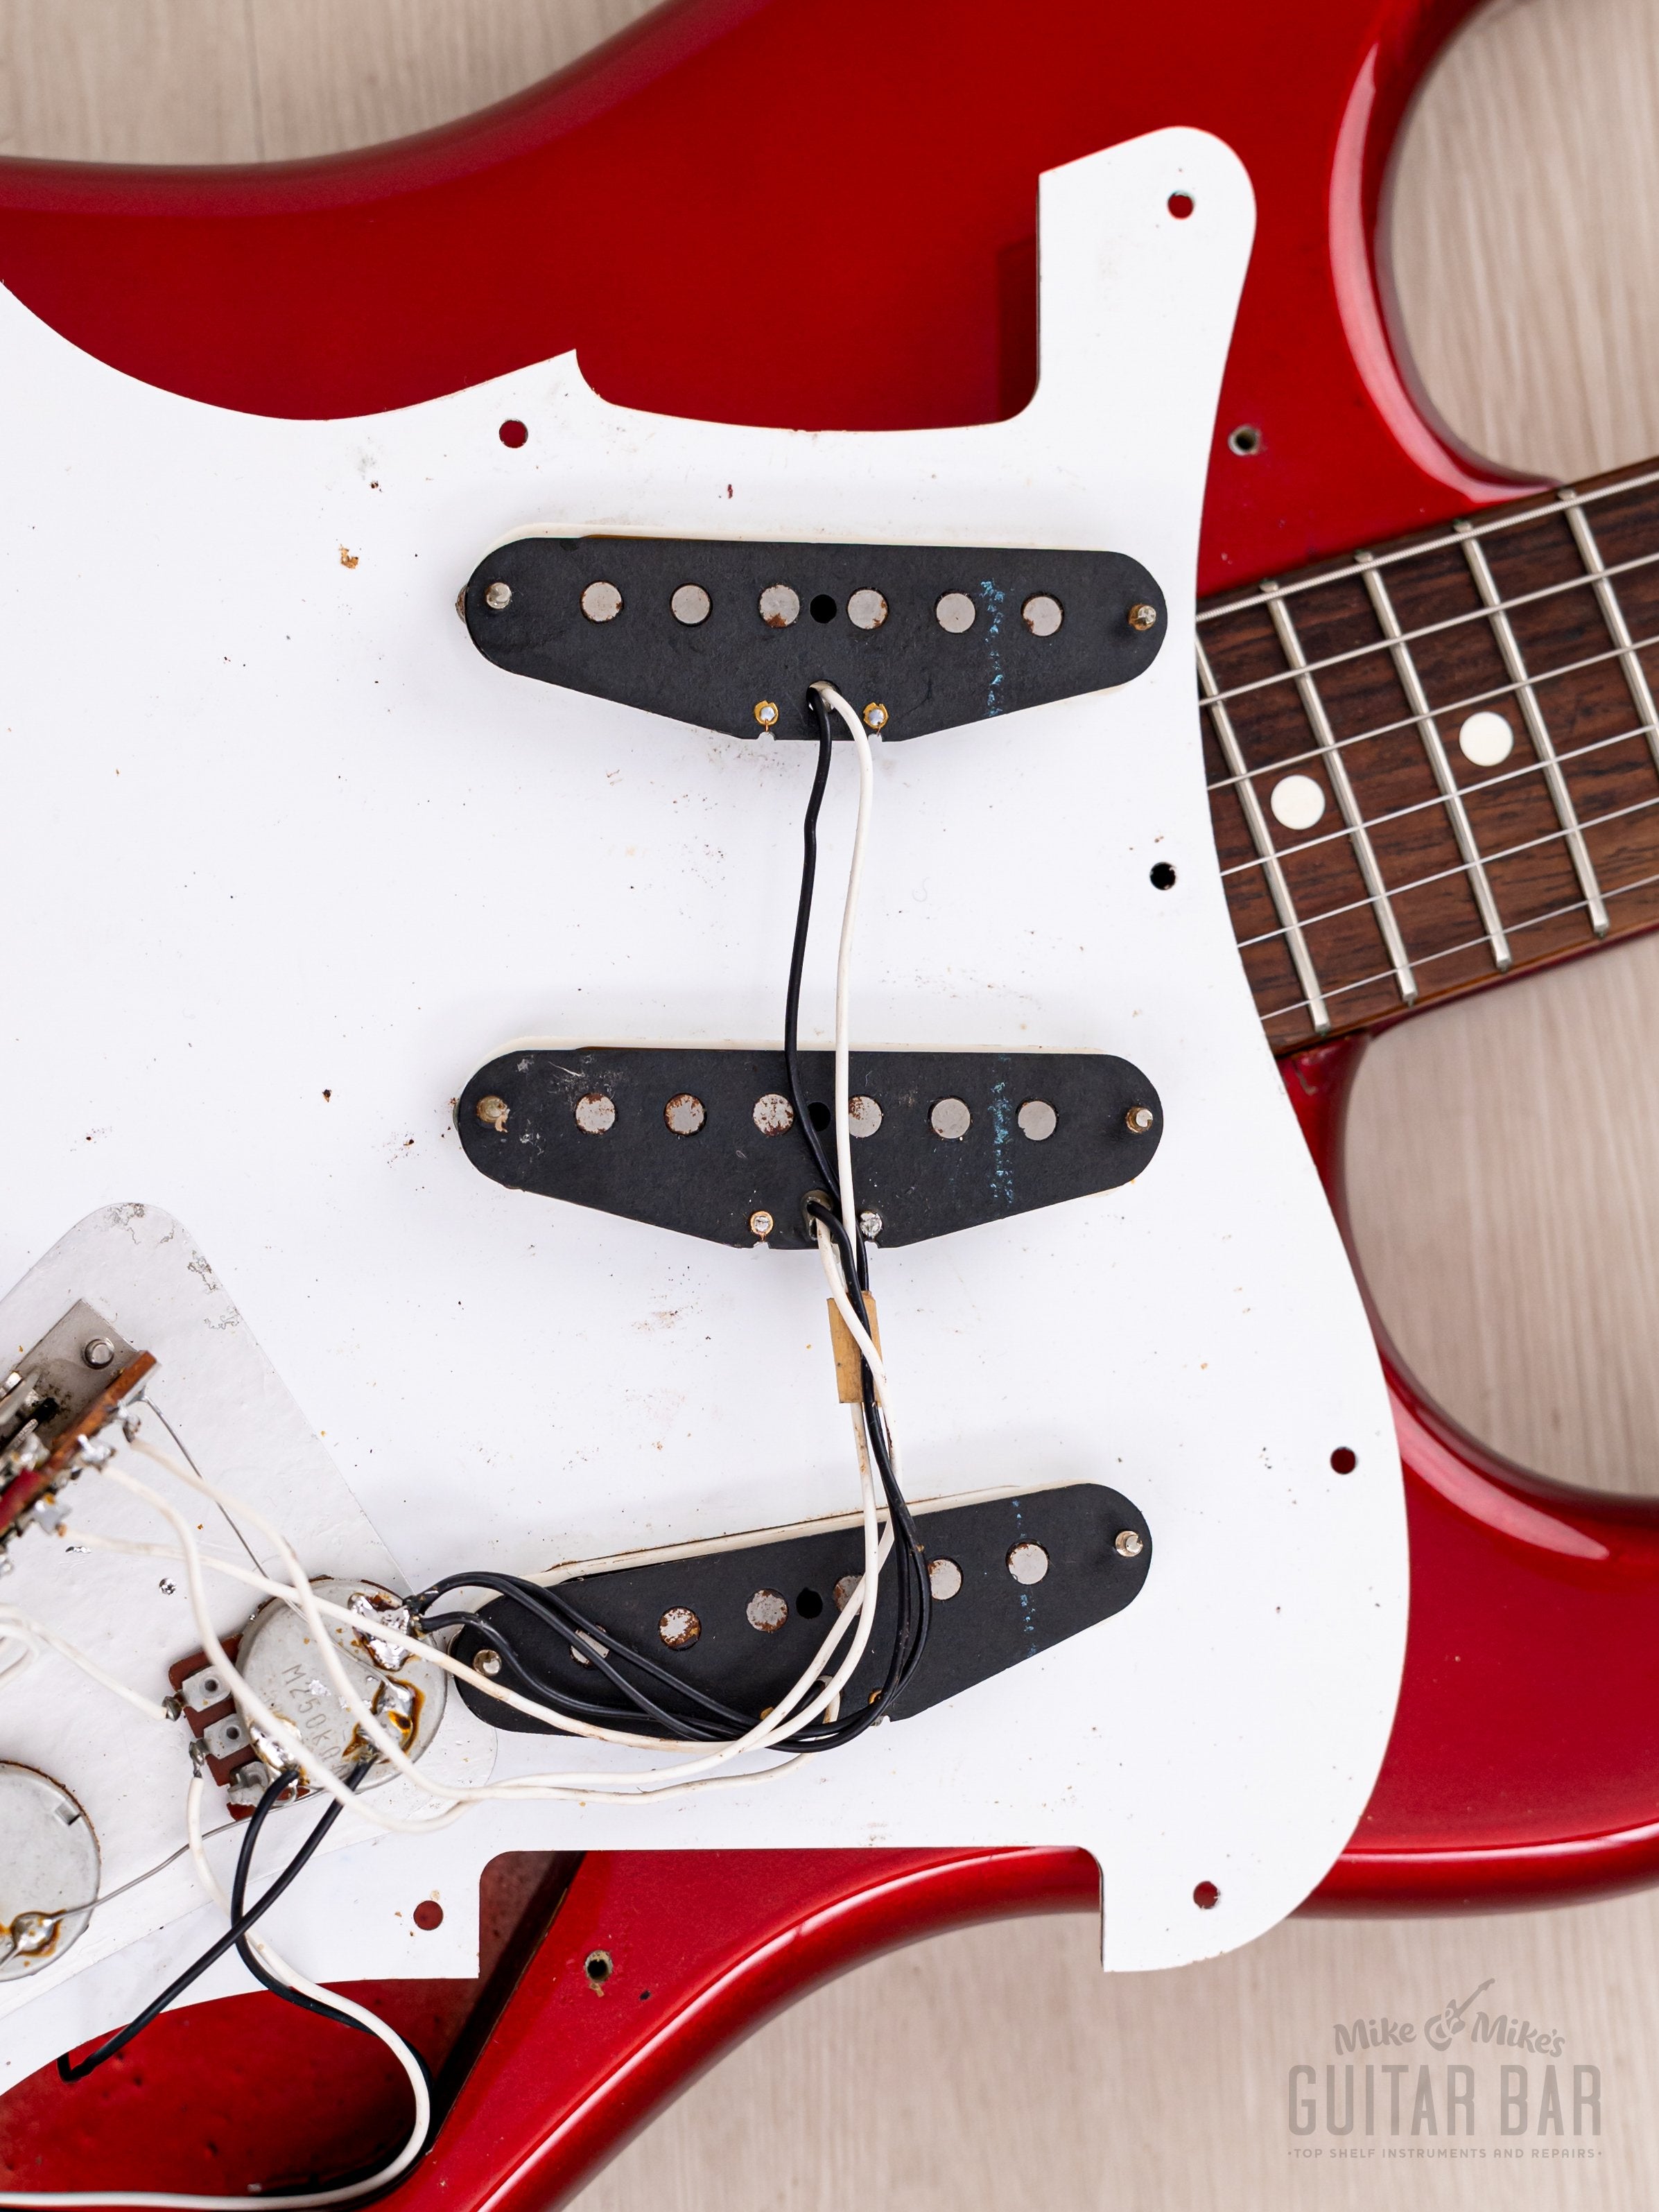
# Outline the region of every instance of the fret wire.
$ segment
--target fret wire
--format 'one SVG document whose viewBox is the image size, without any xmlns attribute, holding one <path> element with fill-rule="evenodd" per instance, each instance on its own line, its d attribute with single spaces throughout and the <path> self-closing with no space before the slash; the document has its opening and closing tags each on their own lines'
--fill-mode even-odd
<svg viewBox="0 0 1659 2212">
<path fill-rule="evenodd" d="M 1468 611 L 1403 633 L 1408 643 L 1487 620 L 1493 614 L 1504 614 L 1567 592 L 1590 589 L 1592 579 L 1578 575 Z M 1377 641 L 1306 664 L 1316 674 L 1383 652 L 1386 642 Z M 1291 681 L 1289 672 L 1281 672 L 1218 690 L 1216 696 L 1226 702 Z M 1605 572 L 1610 579 L 1659 563 L 1659 551 L 1613 565 Z M 1268 601 L 1281 588 L 1270 579 L 1260 586 L 1261 599 L 1250 604 L 1254 606 Z M 1345 580 L 1352 581 L 1352 569 L 1345 572 Z"/>
<path fill-rule="evenodd" d="M 1556 511 L 1548 502 L 1520 513 L 1510 513 L 1471 526 L 1478 537 L 1496 536 L 1548 517 Z M 1589 504 L 1659 483 L 1659 471 L 1646 471 L 1590 491 L 1573 493 L 1581 504 Z M 1378 565 L 1390 565 L 1453 548 L 1459 541 L 1455 535 L 1444 536 L 1377 555 Z M 1253 587 L 1242 587 L 1238 599 L 1200 607 L 1196 618 L 1200 623 L 1216 620 L 1254 606 Z M 1312 577 L 1302 579 L 1283 587 L 1287 596 L 1302 593 L 1347 580 L 1351 571 L 1345 566 Z"/>
<path fill-rule="evenodd" d="M 1621 658 L 1620 648 L 1614 646 L 1602 652 L 1535 674 L 1529 679 L 1535 689 Z M 1434 711 L 1442 717 L 1449 717 L 1496 700 L 1513 698 L 1517 688 L 1512 681 L 1443 704 Z M 1340 750 L 1412 728 L 1415 717 L 1410 714 L 1336 740 Z M 1243 771 L 1250 777 L 1279 774 L 1322 757 L 1317 745 L 1304 752 L 1289 755 L 1257 769 Z M 1659 632 L 1632 640 L 1632 649 L 1638 653 L 1659 646 Z M 1213 781 L 1205 787 L 1211 793 L 1230 789 L 1238 779 L 1230 776 Z M 1640 725 L 1629 734 L 1649 735 L 1648 726 Z M 1464 786 L 1464 791 L 1480 787 Z"/>
<path fill-rule="evenodd" d="M 1292 962 L 1316 1033 L 1323 1035 L 1329 1026 L 1317 973 L 1296 914 L 1294 902 L 1254 786 L 1246 779 L 1238 785 L 1240 803 L 1260 863 L 1266 872 L 1268 888 Z M 1212 672 L 1201 641 L 1195 641 L 1199 680 L 1223 754 L 1231 769 L 1242 774 L 1244 761 L 1230 714 L 1216 697 Z"/>
<path fill-rule="evenodd" d="M 1659 769 L 1659 715 L 1645 671 L 1641 664 L 1622 608 L 1582 501 L 1571 487 L 1565 487 L 1558 494 L 1583 564 L 1589 574 L 1608 633 L 1613 637 L 1628 690 L 1638 717 L 1648 731 L 1650 748 L 1656 767 Z"/>
<path fill-rule="evenodd" d="M 1461 787 L 1465 796 L 1480 796 L 1542 772 L 1543 764 L 1535 758 Z M 1624 730 L 1557 756 L 1563 767 L 1583 761 L 1593 754 L 1648 733 L 1639 727 Z M 1283 861 L 1346 840 L 1346 830 L 1340 828 L 1280 848 L 1277 856 Z M 1438 797 L 1394 809 L 1367 819 L 1367 830 L 1375 830 L 1439 805 Z M 1248 872 L 1259 863 L 1254 859 L 1230 865 L 1221 871 L 1223 878 Z"/>
<path fill-rule="evenodd" d="M 1586 910 L 1586 902 L 1580 898 L 1512 926 L 1513 936 L 1569 915 Z M 1386 969 L 1337 988 L 1326 995 L 1333 999 L 1391 980 L 1391 971 Z M 1609 901 L 1659 883 L 1659 871 L 1607 890 L 1605 895 Z M 1419 964 L 1424 966 L 1480 946 L 1485 939 L 1477 937 L 1425 956 Z M 1304 1010 L 1304 1001 L 1297 1001 L 1259 1016 L 1264 1025 Z"/>
<path fill-rule="evenodd" d="M 1465 556 L 1506 667 L 1517 686 L 1516 696 L 1538 757 L 1546 765 L 1545 782 L 1566 838 L 1569 854 L 1598 937 L 1606 934 L 1609 923 L 1599 883 L 1579 826 L 1577 813 L 1542 709 L 1529 680 L 1522 653 L 1483 549 L 1466 527 L 1455 525 L 1463 538 Z"/>
<path fill-rule="evenodd" d="M 1417 668 L 1381 572 L 1370 554 L 1356 556 L 1376 617 L 1389 641 L 1397 675 L 1413 712 L 1469 881 L 1469 885 L 1498 972 L 1506 972 L 1512 962 L 1496 901 L 1481 859 L 1474 833 Z"/>
<path fill-rule="evenodd" d="M 1297 691 L 1314 734 L 1325 754 L 1324 764 L 1348 831 L 1382 941 L 1395 970 L 1401 1000 L 1410 1006 L 1419 994 L 1408 957 L 1370 840 L 1358 809 L 1346 769 L 1287 607 L 1269 586 L 1262 587 L 1284 654 L 1296 673 Z"/>
<path fill-rule="evenodd" d="M 1565 839 L 1570 833 L 1559 829 L 1518 843 L 1487 856 L 1488 867 L 1528 852 Z M 1659 806 L 1658 794 L 1589 818 L 1582 826 L 1589 830 Z M 1398 887 L 1394 896 L 1400 898 L 1463 873 L 1461 867 L 1439 870 Z M 1366 908 L 1369 902 L 1360 898 L 1303 920 L 1304 932 L 1329 921 Z M 1281 933 L 1273 930 L 1239 942 L 1239 950 L 1274 940 Z"/>
</svg>

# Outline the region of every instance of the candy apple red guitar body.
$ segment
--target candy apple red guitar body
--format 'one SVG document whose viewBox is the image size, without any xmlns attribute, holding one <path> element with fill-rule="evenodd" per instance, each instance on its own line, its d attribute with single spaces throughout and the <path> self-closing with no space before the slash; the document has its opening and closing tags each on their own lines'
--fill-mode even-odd
<svg viewBox="0 0 1659 2212">
<path fill-rule="evenodd" d="M 1166 124 L 1199 125 L 1229 142 L 1249 169 L 1261 216 L 1211 465 L 1200 589 L 1205 594 L 1468 513 L 1522 488 L 1456 449 L 1423 410 L 1391 339 L 1378 245 L 1395 133 L 1423 72 L 1471 0 L 1284 0 L 1265 15 L 1200 0 L 1176 15 L 1066 0 L 1017 13 L 974 0 L 908 0 L 863 11 L 838 0 L 685 0 L 552 82 L 477 118 L 403 144 L 325 161 L 261 169 L 149 171 L 0 162 L 0 280 L 72 342 L 135 376 L 222 406 L 291 416 L 342 415 L 410 404 L 575 348 L 590 383 L 612 402 L 716 420 L 865 430 L 979 421 L 1018 411 L 1036 376 L 1035 216 L 1039 173 Z M 1659 1869 L 1659 1508 L 1569 1490 L 1494 1460 L 1423 1398 L 1386 1348 L 1410 1502 L 1413 1583 L 1408 1662 L 1390 1752 L 1362 1825 L 1313 1902 L 1316 1910 L 1442 1909 L 1538 1902 L 1650 1879 Z M 985 1916 L 1092 1905 L 1095 1869 L 1079 1853 L 1006 1851 L 594 1856 L 517 1894 L 486 1984 L 376 1986 L 369 1999 L 447 2067 L 445 2124 L 398 2201 L 405 2207 L 544 2206 L 573 2187 L 701 2063 L 813 1980 L 891 1942 Z M 10 2187 L 240 2189 L 347 2166 L 402 2131 L 398 2087 L 361 2041 L 254 1996 L 173 2014 L 85 2087 L 40 2075 L 0 2102 Z M 1287 1060 L 1284 1073 L 1340 1209 L 1342 1103 L 1362 1041 L 1350 1038 Z M 1236 452 L 1227 432 L 1249 423 L 1256 449 Z"/>
</svg>

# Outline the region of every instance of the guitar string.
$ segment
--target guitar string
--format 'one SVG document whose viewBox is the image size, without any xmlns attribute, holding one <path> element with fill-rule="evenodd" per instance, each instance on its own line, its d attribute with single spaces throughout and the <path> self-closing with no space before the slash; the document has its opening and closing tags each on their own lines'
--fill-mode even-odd
<svg viewBox="0 0 1659 2212">
<path fill-rule="evenodd" d="M 1391 656 L 1394 648 L 1467 629 L 1489 627 L 1492 617 L 1581 591 L 1593 593 L 1598 585 L 1659 564 L 1659 550 L 1607 566 L 1598 574 L 1583 573 L 1522 593 L 1511 595 L 1403 632 L 1398 640 L 1383 636 L 1307 663 L 1304 669 L 1288 668 L 1217 691 L 1214 702 L 1222 704 L 1295 683 L 1299 677 L 1320 674 L 1368 659 Z M 1360 572 L 1356 568 L 1342 576 L 1323 580 L 1327 585 L 1348 581 L 1360 584 Z M 1253 606 L 1265 614 L 1273 596 L 1283 596 L 1264 591 Z"/>
<path fill-rule="evenodd" d="M 1213 796 L 1262 777 L 1281 775 L 1289 770 L 1325 758 L 1327 749 L 1316 744 L 1300 752 L 1285 755 L 1259 767 L 1207 781 L 1206 790 Z M 1507 682 L 1441 702 L 1431 702 L 1430 713 L 1436 720 L 1446 720 L 1498 700 L 1513 699 L 1522 687 L 1520 681 Z M 1525 681 L 1534 691 L 1549 684 L 1623 659 L 1626 648 L 1617 646 L 1529 676 Z M 1419 718 L 1413 713 L 1337 738 L 1334 750 L 1340 751 L 1393 735 L 1410 733 L 1416 729 Z M 1659 631 L 1632 640 L 1629 651 L 1639 652 L 1659 646 Z M 1218 702 L 1217 698 L 1200 694 L 1200 705 L 1206 710 Z"/>
<path fill-rule="evenodd" d="M 1589 902 L 1581 897 L 1511 926 L 1510 933 L 1515 935 L 1572 915 L 1587 911 Z M 1486 941 L 1483 934 L 1420 957 L 1417 964 L 1425 967 L 1466 951 L 1485 948 Z M 1352 981 L 1334 987 L 1328 995 L 1334 999 L 1381 983 L 1392 983 L 1392 969 L 1376 971 Z M 1603 896 L 1609 901 L 1659 884 L 1659 870 L 1606 890 Z M 1263 1025 L 1307 1010 L 1309 1002 L 1304 998 L 1261 1014 Z"/>
<path fill-rule="evenodd" d="M 1517 696 L 1523 689 L 1531 690 L 1541 713 L 1541 704 L 1534 697 L 1540 687 L 1589 668 L 1616 660 L 1628 663 L 1636 653 L 1659 641 L 1647 638 L 1615 644 L 1608 650 L 1537 674 L 1528 672 L 1509 684 L 1470 696 L 1464 701 L 1436 706 L 1431 711 L 1437 720 L 1493 697 Z M 1488 866 L 1540 844 L 1554 842 L 1571 833 L 1565 829 L 1548 836 L 1526 842 L 1492 855 L 1481 854 L 1477 845 L 1473 858 L 1466 856 L 1458 865 L 1403 886 L 1389 887 L 1391 899 L 1440 880 L 1462 876 L 1470 881 L 1477 866 L 1484 872 Z M 1610 738 L 1595 741 L 1556 757 L 1558 763 L 1577 759 L 1614 745 L 1646 737 L 1651 750 L 1659 734 L 1643 720 L 1632 728 L 1620 731 Z M 1552 587 L 1558 592 L 1580 586 L 1590 587 L 1603 603 L 1602 614 L 1606 619 L 1606 601 L 1609 599 L 1623 617 L 1617 594 L 1609 579 L 1613 572 L 1599 564 L 1594 571 L 1587 570 L 1566 584 Z M 1218 780 L 1210 788 L 1212 795 L 1218 789 L 1235 787 L 1260 775 L 1281 775 L 1292 763 L 1318 758 L 1321 749 L 1312 749 L 1299 755 L 1285 757 L 1269 766 Z M 1460 795 L 1486 791 L 1544 771 L 1548 764 L 1534 759 L 1498 776 L 1460 787 Z M 1425 544 L 1400 549 L 1386 557 L 1395 564 L 1437 550 L 1464 544 L 1474 533 L 1467 526 L 1431 544 Z M 1345 749 L 1374 742 L 1397 731 L 1409 731 L 1419 726 L 1419 717 L 1413 715 L 1389 724 L 1382 725 L 1338 741 Z M 1351 585 L 1361 577 L 1356 564 L 1350 563 L 1304 580 L 1299 588 L 1317 589 L 1328 585 Z M 1200 611 L 1200 619 L 1271 605 L 1267 593 L 1243 595 L 1220 607 Z M 1297 935 L 1319 923 L 1369 906 L 1370 901 L 1358 900 L 1309 918 L 1297 917 Z M 1426 799 L 1374 818 L 1380 823 L 1420 811 L 1429 811 L 1446 803 L 1444 793 L 1437 792 Z M 1622 478 L 1591 497 L 1607 496 L 1659 481 L 1659 471 L 1646 471 L 1632 477 Z M 1322 996 L 1321 1013 L 1326 1012 L 1325 1002 L 1383 979 L 1373 976 L 1328 989 L 1322 976 L 1318 978 Z M 1518 527 L 1563 512 L 1559 501 L 1529 508 L 1523 514 L 1504 520 Z M 1279 850 L 1285 856 L 1329 843 L 1340 843 L 1347 832 L 1340 829 Z M 1612 810 L 1579 826 L 1586 830 L 1627 813 L 1641 812 L 1652 801 L 1639 801 L 1624 809 Z M 1265 856 L 1257 855 L 1229 867 L 1224 874 L 1240 875 L 1269 865 Z M 1240 940 L 1242 951 L 1245 946 L 1287 938 L 1291 934 L 1288 927 L 1282 926 L 1255 938 Z M 1312 1012 L 1310 1000 L 1305 998 L 1261 1017 L 1266 1021 L 1282 1018 L 1298 1010 Z M 1423 956 L 1425 963 L 1452 956 L 1452 951 L 1467 950 L 1488 941 L 1483 939 Z M 1389 653 L 1391 659 L 1395 658 L 1391 650 L 1402 641 L 1382 639 L 1369 651 Z M 1475 617 L 1464 618 L 1480 620 L 1502 611 L 1499 606 L 1483 605 Z M 1551 911 L 1554 915 L 1587 908 L 1588 902 L 1583 901 Z M 1294 681 L 1299 672 L 1287 669 L 1275 681 Z M 1620 564 L 1620 574 L 1645 563 L 1643 560 Z M 1536 926 L 1537 917 L 1514 925 L 1518 930 Z M 1636 884 L 1618 886 L 1610 896 L 1640 886 Z M 1206 697 L 1200 704 L 1207 708 L 1216 703 Z M 1356 653 L 1343 658 L 1357 659 L 1364 656 Z M 1284 596 L 1283 591 L 1276 586 L 1275 596 Z M 1455 626 L 1443 623 L 1434 627 L 1443 629 Z M 1328 1020 L 1320 1024 L 1322 1030 L 1328 1025 Z"/>
<path fill-rule="evenodd" d="M 1482 856 L 1486 865 L 1490 868 L 1524 853 L 1566 840 L 1573 833 L 1566 829 L 1559 829 Z M 1646 799 L 1593 817 L 1583 817 L 1578 827 L 1586 832 L 1659 806 L 1659 792 Z M 1389 888 L 1389 897 L 1396 899 L 1467 872 L 1466 864 L 1459 864 Z M 1368 897 L 1333 907 L 1311 916 L 1298 916 L 1299 925 L 1304 932 L 1320 924 L 1371 906 Z M 1258 945 L 1271 942 L 1288 933 L 1281 927 L 1237 941 L 1241 951 Z"/>
<path fill-rule="evenodd" d="M 1542 773 L 1547 764 L 1532 758 L 1491 776 L 1458 787 L 1460 794 L 1467 799 L 1489 793 Z M 1555 756 L 1559 765 L 1580 762 L 1599 752 L 1657 732 L 1643 722 Z M 1432 796 L 1364 818 L 1364 826 L 1370 831 L 1445 805 L 1444 795 L 1436 790 Z M 1313 852 L 1325 846 L 1343 842 L 1348 835 L 1346 825 L 1275 849 L 1274 857 L 1283 860 Z M 1253 855 L 1221 869 L 1224 879 L 1267 866 L 1267 856 Z M 1498 855 L 1481 854 L 1483 863 Z"/>
<path fill-rule="evenodd" d="M 1558 494 L 1551 493 L 1541 505 L 1510 511 L 1472 525 L 1467 532 L 1456 530 L 1417 543 L 1385 550 L 1373 557 L 1377 567 L 1392 566 L 1437 552 L 1461 547 L 1468 534 L 1486 539 L 1562 515 Z M 1587 506 L 1659 483 L 1659 470 L 1647 469 L 1589 490 L 1570 486 L 1579 506 Z M 1197 619 L 1201 625 L 1261 604 L 1258 586 L 1238 587 L 1237 596 L 1210 600 L 1198 610 Z M 1285 598 L 1316 590 L 1333 581 L 1346 580 L 1353 572 L 1340 564 L 1333 569 L 1294 580 L 1277 587 Z M 1342 556 L 1341 562 L 1351 561 L 1352 556 Z"/>
</svg>

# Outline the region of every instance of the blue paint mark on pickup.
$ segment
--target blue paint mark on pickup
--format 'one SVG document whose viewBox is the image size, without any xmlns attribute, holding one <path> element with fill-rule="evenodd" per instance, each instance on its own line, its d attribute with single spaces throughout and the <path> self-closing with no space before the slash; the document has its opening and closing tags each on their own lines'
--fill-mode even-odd
<svg viewBox="0 0 1659 2212">
<path fill-rule="evenodd" d="M 1005 594 L 991 580 L 981 580 L 979 588 L 989 620 L 987 633 L 988 653 L 993 671 L 988 688 L 985 711 L 987 716 L 994 716 L 1000 712 L 1000 689 L 1005 678 L 1000 641 L 1001 634 Z"/>
<path fill-rule="evenodd" d="M 1035 1656 L 1036 1646 L 1030 1640 L 1036 1635 L 1036 1623 L 1034 1616 L 1032 1590 L 1029 1585 L 1017 1584 L 1023 1632 L 1028 1641 L 1023 1657 Z M 1011 1552 L 1025 1540 L 1023 1517 L 1023 1501 L 1016 1498 L 1008 1501 L 1012 1511 L 1017 1535 L 1017 1545 L 1010 1547 Z"/>
<path fill-rule="evenodd" d="M 999 1078 L 991 1087 L 990 1118 L 992 1152 L 989 1182 L 995 1201 L 1012 1211 L 1016 1203 L 1010 1149 L 1014 1133 L 1014 1108 L 1006 1078 Z"/>
</svg>

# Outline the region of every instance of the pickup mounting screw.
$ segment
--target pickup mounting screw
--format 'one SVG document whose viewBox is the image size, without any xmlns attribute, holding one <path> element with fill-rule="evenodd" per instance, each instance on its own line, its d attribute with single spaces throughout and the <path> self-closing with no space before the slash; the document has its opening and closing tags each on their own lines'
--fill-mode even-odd
<svg viewBox="0 0 1659 2212">
<path fill-rule="evenodd" d="M 866 1209 L 859 1213 L 858 1223 L 860 1234 L 868 1240 L 877 1240 L 882 1235 L 884 1225 L 884 1216 L 876 1209 Z"/>
<path fill-rule="evenodd" d="M 765 1208 L 758 1208 L 749 1216 L 748 1226 L 750 1232 L 757 1240 L 763 1241 L 770 1237 L 775 1226 L 775 1216 Z"/>
<path fill-rule="evenodd" d="M 690 1093 L 676 1094 L 664 1109 L 664 1120 L 671 1132 L 678 1136 L 688 1137 L 697 1133 L 704 1125 L 707 1113 L 702 1101 Z"/>
<path fill-rule="evenodd" d="M 611 582 L 596 580 L 584 589 L 580 600 L 581 610 L 586 619 L 596 623 L 605 623 L 614 619 L 623 611 L 623 601 L 620 590 Z"/>
<path fill-rule="evenodd" d="M 1139 1557 L 1144 1549 L 1144 1540 L 1137 1531 L 1127 1529 L 1119 1533 L 1115 1540 L 1115 1548 L 1120 1555 L 1128 1559 Z"/>
<path fill-rule="evenodd" d="M 1132 1134 L 1143 1135 L 1152 1128 L 1155 1117 L 1151 1109 L 1144 1105 L 1136 1105 L 1128 1109 L 1125 1116 L 1126 1126 Z"/>
<path fill-rule="evenodd" d="M 755 721 L 763 728 L 770 729 L 775 726 L 779 719 L 779 709 L 775 702 L 767 700 L 760 700 L 753 709 Z"/>
<path fill-rule="evenodd" d="M 489 1095 L 477 1101 L 475 1111 L 478 1121 L 500 1133 L 505 1133 L 511 1109 L 507 1102 L 497 1096 Z"/>
<path fill-rule="evenodd" d="M 492 1680 L 501 1673 L 502 1662 L 501 1654 L 494 1649 L 485 1648 L 478 1650 L 475 1656 L 474 1662 L 475 1671 Z"/>
<path fill-rule="evenodd" d="M 114 1346 L 109 1339 L 100 1336 L 88 1340 L 82 1347 L 82 1358 L 87 1365 L 94 1370 L 100 1370 L 112 1364 L 115 1358 Z"/>
<path fill-rule="evenodd" d="M 1127 617 L 1129 627 L 1139 632 L 1145 632 L 1155 627 L 1158 619 L 1158 609 L 1150 603 L 1143 602 L 1133 605 L 1129 611 Z"/>
<path fill-rule="evenodd" d="M 574 1117 L 579 1128 L 585 1133 L 599 1135 L 609 1133 L 617 1121 L 617 1109 L 613 1100 L 604 1093 L 588 1093 L 578 1100 L 574 1109 Z"/>
<path fill-rule="evenodd" d="M 486 588 L 483 596 L 486 607 L 494 611 L 502 611 L 510 605 L 513 594 L 510 586 L 503 580 L 492 581 Z"/>
<path fill-rule="evenodd" d="M 879 731 L 884 728 L 889 719 L 887 708 L 880 702 L 870 702 L 863 710 L 862 719 L 866 727 L 873 731 Z"/>
</svg>

